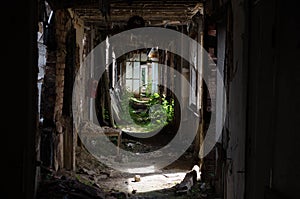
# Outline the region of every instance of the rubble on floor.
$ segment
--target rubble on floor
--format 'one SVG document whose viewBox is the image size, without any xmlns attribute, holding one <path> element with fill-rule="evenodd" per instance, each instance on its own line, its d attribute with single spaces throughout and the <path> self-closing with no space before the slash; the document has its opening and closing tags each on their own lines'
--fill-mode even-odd
<svg viewBox="0 0 300 199">
<path fill-rule="evenodd" d="M 94 198 L 105 199 L 166 199 L 193 199 L 208 199 L 212 198 L 213 188 L 207 183 L 201 182 L 199 174 L 199 168 L 195 167 L 190 170 L 191 166 L 189 164 L 191 158 L 190 154 L 184 154 L 181 158 L 187 158 L 182 161 L 179 160 L 161 171 L 151 174 L 139 174 L 125 173 L 111 169 L 97 160 L 83 147 L 76 148 L 76 171 L 60 170 L 56 172 L 50 169 L 42 168 L 40 173 L 42 173 L 37 195 L 37 199 L 90 199 Z M 150 150 L 148 146 L 135 141 L 124 140 L 123 146 L 137 151 L 144 150 Z"/>
<path fill-rule="evenodd" d="M 177 192 L 178 183 L 172 187 L 168 189 L 163 189 L 155 191 L 144 193 L 138 193 L 138 190 L 133 189 L 131 193 L 120 191 L 116 189 L 107 190 L 105 191 L 101 188 L 97 184 L 93 183 L 93 179 L 89 180 L 78 177 L 76 178 L 58 174 L 52 173 L 48 173 L 40 184 L 37 195 L 36 199 L 174 199 L 197 199 L 211 199 L 209 190 L 211 189 L 207 184 L 198 182 L 194 184 L 188 192 Z"/>
</svg>

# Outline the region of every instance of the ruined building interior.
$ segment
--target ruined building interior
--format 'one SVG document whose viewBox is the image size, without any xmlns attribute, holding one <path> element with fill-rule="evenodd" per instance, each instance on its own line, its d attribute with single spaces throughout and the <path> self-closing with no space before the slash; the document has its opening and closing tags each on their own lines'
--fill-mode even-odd
<svg viewBox="0 0 300 199">
<path fill-rule="evenodd" d="M 9 179 L 4 180 L 3 193 L 11 198 L 41 199 L 144 198 L 269 199 L 300 199 L 299 129 L 300 97 L 297 87 L 300 83 L 299 64 L 297 59 L 300 55 L 300 13 L 294 1 L 267 0 L 31 0 L 28 4 L 20 6 L 20 16 L 2 17 L 11 26 L 5 57 L 16 65 L 9 73 L 14 75 L 19 67 L 25 71 L 15 74 L 26 80 L 8 92 L 16 92 L 18 99 L 24 99 L 26 112 L 21 116 L 19 109 L 12 112 L 25 122 L 25 127 L 14 123 L 10 128 L 21 126 L 21 130 L 4 133 L 10 136 L 3 141 L 9 143 L 3 151 L 7 153 L 5 157 Z M 23 34 L 19 27 L 23 23 L 27 32 Z M 8 148 L 14 148 L 12 153 L 6 152 Z M 20 98 L 23 89 L 25 94 Z"/>
</svg>

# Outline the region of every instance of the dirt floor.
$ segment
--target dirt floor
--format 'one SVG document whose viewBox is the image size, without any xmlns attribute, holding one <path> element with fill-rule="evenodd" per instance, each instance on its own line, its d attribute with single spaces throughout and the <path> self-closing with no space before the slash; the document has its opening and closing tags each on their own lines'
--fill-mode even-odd
<svg viewBox="0 0 300 199">
<path fill-rule="evenodd" d="M 154 199 L 165 198 L 169 199 L 176 198 L 180 199 L 187 198 L 213 198 L 213 190 L 209 184 L 200 180 L 192 183 L 192 187 L 187 191 L 179 192 L 178 188 L 188 172 L 190 172 L 194 165 L 192 151 L 188 150 L 176 161 L 170 165 L 160 170 L 153 173 L 139 174 L 127 173 L 118 171 L 108 167 L 96 159 L 82 146 L 76 149 L 76 171 L 59 170 L 58 172 L 42 167 L 41 172 L 41 181 L 38 187 L 37 199 L 62 199 L 97 198 L 114 199 L 125 198 L 132 199 L 145 198 Z M 136 140 L 132 140 L 129 138 L 123 138 L 121 148 L 134 151 L 148 151 L 159 146 L 152 143 L 142 143 Z M 135 181 L 135 177 L 139 177 L 139 181 Z"/>
</svg>

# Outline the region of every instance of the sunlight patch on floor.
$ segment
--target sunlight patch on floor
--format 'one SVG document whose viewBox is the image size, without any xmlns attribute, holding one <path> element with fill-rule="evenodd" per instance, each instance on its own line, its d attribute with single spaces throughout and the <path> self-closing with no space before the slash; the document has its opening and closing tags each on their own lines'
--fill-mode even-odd
<svg viewBox="0 0 300 199">
<path fill-rule="evenodd" d="M 140 175 L 140 181 L 138 182 L 134 181 L 134 178 L 129 178 L 127 179 L 128 191 L 129 193 L 135 190 L 138 193 L 142 193 L 166 189 L 173 187 L 182 181 L 186 173 L 187 172 L 178 172 L 174 173 L 164 173 L 158 174 L 144 175 L 146 176 Z"/>
<path fill-rule="evenodd" d="M 125 172 L 132 173 L 154 173 L 156 170 L 154 166 L 148 166 L 148 167 L 132 168 L 127 169 L 127 171 Z"/>
</svg>

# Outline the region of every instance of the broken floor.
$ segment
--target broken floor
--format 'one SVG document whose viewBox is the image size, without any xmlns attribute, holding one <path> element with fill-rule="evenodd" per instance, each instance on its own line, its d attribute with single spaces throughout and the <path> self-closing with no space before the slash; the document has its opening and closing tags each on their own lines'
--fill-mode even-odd
<svg viewBox="0 0 300 199">
<path fill-rule="evenodd" d="M 62 198 L 66 199 L 75 198 L 146 198 L 210 198 L 216 198 L 213 193 L 213 189 L 209 183 L 200 180 L 193 185 L 191 189 L 187 192 L 180 193 L 178 187 L 186 175 L 193 167 L 192 154 L 192 150 L 188 150 L 176 161 L 165 168 L 154 173 L 140 174 L 140 181 L 136 182 L 134 178 L 136 174 L 132 173 L 124 173 L 108 167 L 97 160 L 83 147 L 77 147 L 76 151 L 77 163 L 76 171 L 68 171 L 62 169 L 56 172 L 46 168 L 42 168 L 42 178 L 37 195 L 38 199 L 46 199 Z M 122 139 L 122 147 L 132 151 L 148 151 L 156 147 L 149 143 L 142 143 L 134 140 Z"/>
</svg>

